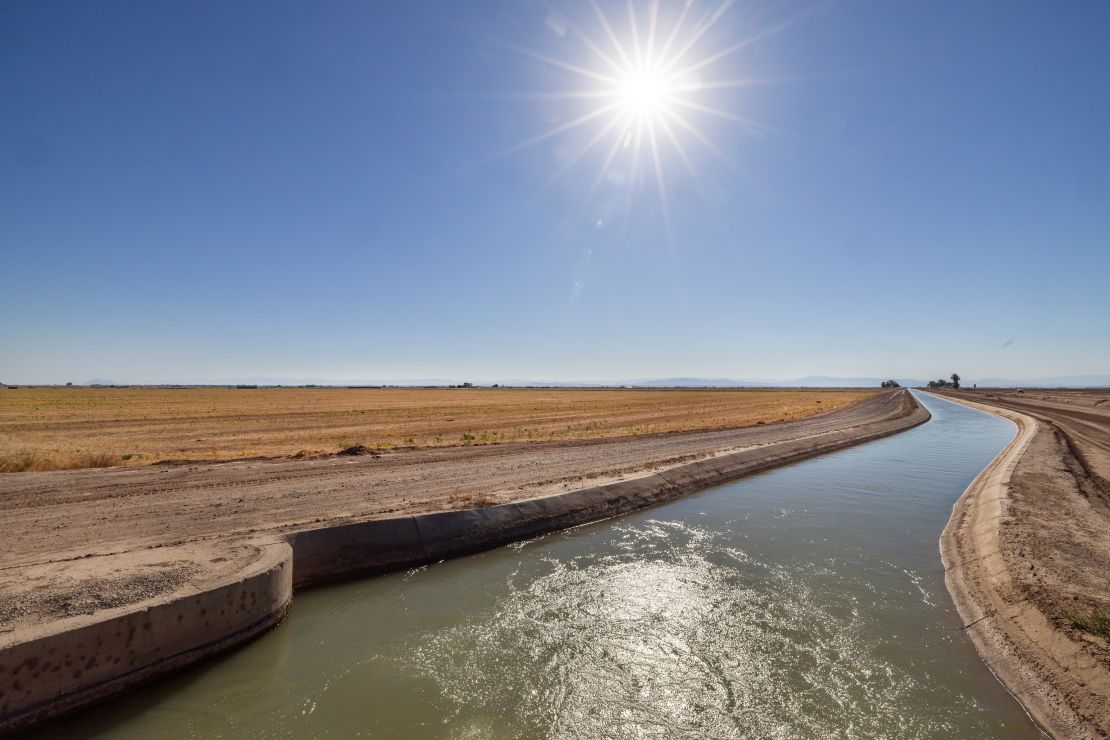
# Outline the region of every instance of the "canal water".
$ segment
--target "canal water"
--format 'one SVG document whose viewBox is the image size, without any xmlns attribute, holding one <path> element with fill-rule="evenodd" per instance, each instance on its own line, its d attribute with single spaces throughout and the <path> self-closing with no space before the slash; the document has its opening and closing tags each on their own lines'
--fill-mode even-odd
<svg viewBox="0 0 1110 740">
<path fill-rule="evenodd" d="M 652 509 L 417 570 L 298 593 L 290 619 L 266 637 L 217 661 L 44 729 L 53 737 L 442 737 L 446 738 L 635 737 L 1007 737 L 1040 736 L 1020 707 L 980 662 L 945 591 L 937 541 L 955 500 L 1015 433 L 1009 421 L 920 394 L 934 420 L 908 432 L 697 493 Z"/>
</svg>

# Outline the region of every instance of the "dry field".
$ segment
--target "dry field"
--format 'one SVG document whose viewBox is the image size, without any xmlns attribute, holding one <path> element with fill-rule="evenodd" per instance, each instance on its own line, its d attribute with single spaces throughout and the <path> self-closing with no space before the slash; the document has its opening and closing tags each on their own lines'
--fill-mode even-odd
<svg viewBox="0 0 1110 740">
<path fill-rule="evenodd" d="M 0 389 L 0 472 L 148 464 L 168 460 L 228 460 L 255 457 L 284 457 L 332 454 L 356 444 L 380 449 L 594 438 L 748 426 L 800 417 L 852 403 L 875 394 L 873 390 L 668 390 L 522 389 L 170 388 L 21 387 Z"/>
</svg>

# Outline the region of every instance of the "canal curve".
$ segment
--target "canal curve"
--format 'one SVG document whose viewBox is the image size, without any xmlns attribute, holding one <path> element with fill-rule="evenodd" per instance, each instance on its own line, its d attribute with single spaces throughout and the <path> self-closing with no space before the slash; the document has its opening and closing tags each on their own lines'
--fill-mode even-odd
<svg viewBox="0 0 1110 740">
<path fill-rule="evenodd" d="M 919 393 L 934 419 L 907 432 L 703 491 L 652 509 L 429 567 L 297 594 L 291 618 L 260 641 L 206 665 L 41 729 L 51 737 L 275 737 L 331 736 L 410 737 L 1038 737 L 1039 733 L 1018 705 L 979 660 L 946 593 L 937 541 L 957 497 L 1015 433 L 1010 421 Z"/>
</svg>

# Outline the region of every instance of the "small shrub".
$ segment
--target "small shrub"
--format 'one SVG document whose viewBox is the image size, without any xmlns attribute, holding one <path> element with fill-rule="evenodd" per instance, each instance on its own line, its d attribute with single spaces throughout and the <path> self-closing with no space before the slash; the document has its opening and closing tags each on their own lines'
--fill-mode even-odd
<svg viewBox="0 0 1110 740">
<path fill-rule="evenodd" d="M 24 451 L 16 454 L 6 456 L 0 459 L 0 472 L 22 472 L 33 469 L 37 460 L 37 456 L 33 453 Z"/>
<path fill-rule="evenodd" d="M 453 493 L 448 498 L 448 504 L 451 509 L 483 508 L 495 505 L 497 502 L 488 496 L 482 494 L 464 493 Z"/>
<path fill-rule="evenodd" d="M 82 454 L 77 454 L 62 456 L 43 457 L 29 451 L 23 451 L 9 455 L 0 457 L 0 473 L 75 469 L 88 468 L 100 468 L 118 465 L 122 459 L 114 455 L 106 453 Z"/>
<path fill-rule="evenodd" d="M 1066 612 L 1064 616 L 1070 622 L 1073 627 L 1102 637 L 1106 639 L 1110 640 L 1110 613 L 1096 609 L 1086 616 L 1071 612 Z"/>
<path fill-rule="evenodd" d="M 75 467 L 85 467 L 96 468 L 109 467 L 118 464 L 118 457 L 107 453 L 89 454 L 85 465 L 79 465 Z"/>
</svg>

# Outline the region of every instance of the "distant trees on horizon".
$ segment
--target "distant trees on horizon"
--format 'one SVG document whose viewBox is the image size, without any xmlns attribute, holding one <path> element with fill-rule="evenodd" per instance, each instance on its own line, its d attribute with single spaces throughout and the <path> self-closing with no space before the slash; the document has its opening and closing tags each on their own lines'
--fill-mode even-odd
<svg viewBox="0 0 1110 740">
<path fill-rule="evenodd" d="M 938 380 L 932 380 L 928 382 L 928 388 L 935 389 L 949 387 L 958 390 L 960 387 L 960 376 L 956 373 L 952 373 L 949 379 L 942 378 Z"/>
<path fill-rule="evenodd" d="M 881 385 L 882 388 L 898 388 L 902 386 L 895 380 L 891 379 L 882 382 Z"/>
</svg>

